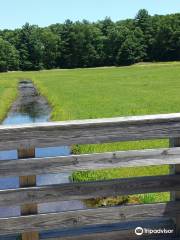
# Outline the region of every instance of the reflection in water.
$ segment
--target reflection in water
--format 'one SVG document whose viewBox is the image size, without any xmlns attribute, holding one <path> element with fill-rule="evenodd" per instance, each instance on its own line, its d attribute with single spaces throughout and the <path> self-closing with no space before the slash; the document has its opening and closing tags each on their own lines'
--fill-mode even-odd
<svg viewBox="0 0 180 240">
<path fill-rule="evenodd" d="M 24 80 L 20 82 L 19 87 L 19 96 L 13 105 L 7 117 L 3 122 L 2 125 L 15 124 L 19 124 L 41 122 L 46 122 L 50 118 L 50 114 L 51 110 L 46 100 L 41 96 L 38 93 L 31 81 Z M 47 204 L 38 204 L 38 210 L 40 213 L 47 212 L 52 212 L 63 211 L 67 210 L 80 209 L 84 208 L 84 204 L 80 201 L 68 201 L 64 202 L 59 202 Z M 69 182 L 69 174 L 65 173 L 63 174 L 49 174 L 37 176 L 37 185 L 47 185 L 52 184 L 65 183 Z M 53 148 L 36 148 L 36 157 L 45 157 L 63 155 L 70 155 L 70 147 L 55 147 Z M 17 177 L 9 178 L 0 178 L 0 189 L 10 189 L 19 187 L 19 178 Z M 17 216 L 20 214 L 20 209 L 17 205 L 16 207 L 0 208 L 0 217 Z M 0 160 L 13 159 L 17 159 L 17 150 L 9 151 L 0 152 Z"/>
<path fill-rule="evenodd" d="M 3 124 L 19 124 L 26 123 L 43 122 L 47 122 L 50 117 L 51 110 L 46 100 L 41 96 L 39 94 L 36 89 L 33 85 L 31 81 L 21 81 L 19 85 L 19 95 L 18 99 L 14 102 L 10 111 L 7 117 L 3 122 Z"/>
</svg>

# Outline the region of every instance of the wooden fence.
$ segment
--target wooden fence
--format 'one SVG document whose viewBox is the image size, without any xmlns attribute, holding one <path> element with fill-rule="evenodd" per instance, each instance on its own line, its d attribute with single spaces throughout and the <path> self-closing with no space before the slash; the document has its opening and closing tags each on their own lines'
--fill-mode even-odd
<svg viewBox="0 0 180 240">
<path fill-rule="evenodd" d="M 0 207 L 19 205 L 21 206 L 21 216 L 17 217 L 4 218 L 0 218 L 0 235 L 21 233 L 23 240 L 33 240 L 40 239 L 40 232 L 47 230 L 58 229 L 77 229 L 84 227 L 99 226 L 99 230 L 78 234 L 49 238 L 54 240 L 59 239 L 92 239 L 114 239 L 148 239 L 148 236 L 136 236 L 133 229 L 144 224 L 146 228 L 151 227 L 173 227 L 175 222 L 176 230 L 176 240 L 180 230 L 180 124 L 180 114 L 164 114 L 144 116 L 75 121 L 55 122 L 15 126 L 0 126 L 0 150 L 7 150 L 18 149 L 19 160 L 4 160 L 0 161 L 0 177 L 19 176 L 20 184 L 21 188 L 4 190 L 0 190 Z M 171 165 L 171 174 L 164 176 L 151 176 L 78 183 L 59 184 L 46 186 L 36 186 L 36 175 L 51 173 L 60 173 L 79 170 L 149 166 L 153 165 Z M 144 204 L 128 205 L 71 211 L 45 214 L 38 214 L 37 203 L 44 203 L 68 200 L 81 200 L 99 197 L 103 197 L 134 194 L 158 192 L 168 192 L 172 192 L 172 201 L 165 203 Z M 86 144 L 105 143 L 151 139 L 165 139 L 170 139 L 170 148 L 161 149 L 121 151 L 113 152 L 75 155 L 39 158 L 35 158 L 35 147 L 70 146 L 74 144 Z M 130 228 L 109 227 L 109 225 L 123 223 L 127 224 L 131 221 Z M 164 235 L 162 239 L 173 239 L 173 236 Z M 155 239 L 159 239 L 156 234 Z"/>
</svg>

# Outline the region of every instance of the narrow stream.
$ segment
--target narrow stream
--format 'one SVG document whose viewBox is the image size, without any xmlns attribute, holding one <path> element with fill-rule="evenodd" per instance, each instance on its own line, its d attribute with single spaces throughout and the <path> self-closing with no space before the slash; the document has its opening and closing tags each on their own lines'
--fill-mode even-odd
<svg viewBox="0 0 180 240">
<path fill-rule="evenodd" d="M 51 109 L 48 104 L 45 98 L 39 95 L 36 89 L 33 84 L 30 80 L 24 80 L 19 83 L 19 96 L 12 106 L 10 111 L 6 118 L 2 123 L 4 125 L 21 124 L 28 123 L 43 122 L 47 122 L 50 118 Z M 69 210 L 81 209 L 86 208 L 82 201 L 69 201 L 57 202 L 45 204 L 38 204 L 38 212 L 40 213 L 55 212 Z M 69 174 L 64 174 L 51 174 L 41 175 L 37 176 L 37 185 L 48 185 L 52 184 L 65 183 L 69 182 Z M 36 148 L 36 157 L 42 157 L 62 155 L 70 155 L 70 148 L 66 146 L 61 147 L 47 148 Z M 0 189 L 10 189 L 19 187 L 19 178 L 17 177 L 9 178 L 0 178 Z M 12 207 L 4 208 L 0 208 L 0 218 L 4 217 L 15 216 L 20 216 L 20 206 L 14 206 Z M 11 151 L 0 151 L 0 160 L 17 159 L 17 153 L 16 149 Z"/>
</svg>

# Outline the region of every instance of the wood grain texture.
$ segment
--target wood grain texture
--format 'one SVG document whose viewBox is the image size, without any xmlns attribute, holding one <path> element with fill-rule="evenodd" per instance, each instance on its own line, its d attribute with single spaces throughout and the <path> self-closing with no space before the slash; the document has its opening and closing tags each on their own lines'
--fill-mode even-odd
<svg viewBox="0 0 180 240">
<path fill-rule="evenodd" d="M 75 200 L 79 200 L 95 198 L 100 197 L 109 197 L 121 195 L 129 195 L 134 194 L 156 192 L 160 192 L 175 191 L 180 190 L 180 175 L 168 176 L 163 176 L 141 177 L 100 181 L 77 183 L 70 183 L 53 185 L 36 187 L 32 187 L 10 190 L 0 190 L 0 206 L 6 206 L 28 204 L 54 202 L 58 201 Z M 34 211 L 29 213 L 34 213 Z"/>
<path fill-rule="evenodd" d="M 143 236 L 137 236 L 135 233 L 135 228 L 139 226 L 143 228 L 158 229 L 171 229 L 175 230 L 175 227 L 173 222 L 169 220 L 164 218 L 160 219 L 158 217 L 158 219 L 129 222 L 128 223 L 112 224 L 96 226 L 89 227 L 83 228 L 76 228 L 72 230 L 67 230 L 55 232 L 47 234 L 45 233 L 41 234 L 41 239 L 56 240 L 92 240 L 110 240 L 108 239 L 117 240 L 126 240 L 137 239 L 146 240 L 144 239 L 158 240 L 162 239 L 166 240 L 170 240 L 174 239 L 175 235 L 174 233 L 168 235 L 166 234 L 153 234 L 149 235 L 147 234 L 143 234 Z"/>
<path fill-rule="evenodd" d="M 69 228 L 87 226 L 97 224 L 109 224 L 122 222 L 126 221 L 130 221 L 154 219 L 162 217 L 174 217 L 175 215 L 180 213 L 180 202 L 171 202 L 167 203 L 148 204 L 142 205 L 130 205 L 114 207 L 82 210 L 64 212 L 47 214 L 42 214 L 36 215 L 15 217 L 9 218 L 0 218 L 0 234 L 6 234 L 24 232 L 31 231 L 35 231 Z"/>
<path fill-rule="evenodd" d="M 102 225 L 98 226 L 94 226 L 82 228 L 76 228 L 69 230 L 61 230 L 48 233 L 44 232 L 41 235 L 41 239 L 56 240 L 66 239 L 69 240 L 69 239 L 76 240 L 81 239 L 79 240 L 86 239 L 84 240 L 94 239 L 98 239 L 102 240 L 106 239 L 108 240 L 112 238 L 114 240 L 119 239 L 146 239 L 148 238 L 148 234 L 144 234 L 144 237 L 142 238 L 140 236 L 136 236 L 135 231 L 136 226 L 141 226 L 142 228 L 159 229 L 175 229 L 174 223 L 171 221 L 167 219 L 162 218 L 158 219 L 138 221 L 115 224 Z M 162 235 L 158 234 L 158 236 L 156 233 L 155 235 L 158 240 L 159 235 L 162 239 Z M 154 234 L 151 234 L 149 239 L 153 239 Z M 163 234 L 164 239 L 166 239 L 167 233 L 166 236 Z M 174 234 L 171 234 L 170 237 L 174 237 Z"/>
<path fill-rule="evenodd" d="M 178 238 L 176 238 L 172 235 L 169 236 L 171 237 L 167 237 L 167 234 L 162 234 L 157 236 L 157 234 L 153 236 L 154 235 L 149 236 L 151 235 L 138 236 L 134 233 L 134 229 L 132 230 L 121 230 L 117 231 L 96 233 L 84 234 L 76 236 L 57 237 L 55 238 L 48 238 L 45 240 L 178 240 Z"/>
<path fill-rule="evenodd" d="M 34 158 L 14 160 L 8 160 L 0 161 L 0 177 L 15 176 L 38 174 L 57 173 L 69 172 L 79 170 L 105 169 L 106 168 L 131 167 L 149 166 L 156 165 L 169 165 L 180 164 L 180 148 L 166 148 L 162 149 L 135 150 L 127 151 L 122 151 L 103 153 L 89 154 L 75 155 L 54 157 Z"/>
<path fill-rule="evenodd" d="M 73 236 L 63 236 L 51 238 L 47 238 L 47 240 L 81 240 L 98 240 L 96 239 L 107 240 L 111 239 L 114 240 L 122 240 L 137 239 L 137 236 L 135 239 L 135 235 L 133 230 L 115 230 L 117 231 L 107 232 L 101 232 L 93 233 L 93 232 L 86 234 L 80 234 Z"/>
<path fill-rule="evenodd" d="M 134 140 L 161 138 L 174 138 L 180 136 L 180 113 L 170 114 L 152 115 L 142 116 L 124 117 L 104 119 L 74 121 L 58 122 L 44 123 L 20 125 L 14 126 L 0 126 L 0 150 L 8 150 L 12 149 L 23 148 L 27 145 L 30 146 L 43 147 L 58 146 L 62 145 L 69 146 L 73 144 L 87 144 Z"/>
<path fill-rule="evenodd" d="M 110 232 L 91 234 L 87 234 L 76 236 L 63 237 L 51 238 L 46 239 L 49 240 L 82 240 L 95 240 L 99 239 L 104 240 L 110 240 L 108 239 L 115 240 L 127 240 L 131 239 L 133 240 L 139 239 L 135 236 L 136 235 L 132 233 L 132 230 L 129 234 L 129 231 L 112 231 L 114 232 Z M 138 238 L 141 239 L 143 238 Z"/>
</svg>

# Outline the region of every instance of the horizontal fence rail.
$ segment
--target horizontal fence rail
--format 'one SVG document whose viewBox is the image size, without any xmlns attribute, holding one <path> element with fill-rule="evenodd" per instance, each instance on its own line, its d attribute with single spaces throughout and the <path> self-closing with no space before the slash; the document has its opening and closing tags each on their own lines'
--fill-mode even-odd
<svg viewBox="0 0 180 240">
<path fill-rule="evenodd" d="M 59 122 L 49 123 L 29 124 L 18 126 L 0 126 L 0 150 L 18 150 L 18 160 L 4 160 L 0 161 L 0 177 L 7 177 L 18 176 L 20 181 L 20 188 L 16 189 L 12 189 L 0 190 L 0 207 L 4 207 L 18 205 L 21 207 L 21 216 L 6 218 L 0 218 L 0 235 L 22 233 L 22 240 L 39 240 L 39 232 L 47 230 L 78 228 L 95 225 L 100 226 L 104 223 L 107 227 L 103 231 L 94 233 L 62 237 L 57 237 L 51 238 L 52 240 L 63 239 L 71 240 L 90 239 L 110 239 L 114 240 L 127 239 L 137 239 L 134 233 L 128 229 L 123 230 L 117 229 L 107 232 L 108 224 L 124 223 L 133 222 L 138 224 L 138 221 L 154 221 L 162 218 L 164 222 L 172 218 L 176 225 L 177 238 L 180 234 L 180 141 L 180 113 L 168 114 L 102 119 Z M 171 165 L 171 174 L 159 176 L 146 176 L 98 181 L 47 185 L 49 186 L 36 186 L 36 175 L 54 173 L 60 173 L 76 171 L 115 168 L 156 166 L 157 165 Z M 166 203 L 140 204 L 128 204 L 120 206 L 70 211 L 56 213 L 38 214 L 38 204 L 42 203 L 57 202 L 73 200 L 83 200 L 99 198 L 122 196 L 157 192 L 172 192 L 171 201 Z M 98 153 L 37 158 L 35 156 L 35 148 L 40 147 L 69 146 L 76 144 L 84 144 L 109 143 L 119 141 L 127 141 L 151 139 L 162 139 L 165 138 L 170 139 L 170 148 L 154 149 L 122 151 Z"/>
<path fill-rule="evenodd" d="M 132 240 L 142 239 L 146 240 L 149 239 L 154 240 L 163 239 L 168 240 L 166 239 L 172 240 L 172 236 L 174 240 L 175 240 L 175 234 L 171 235 L 171 239 L 167 234 L 161 234 L 157 236 L 159 237 L 153 235 L 152 233 L 150 237 L 148 234 L 144 234 L 144 236 L 136 236 L 134 233 L 136 227 L 139 226 L 145 228 L 148 226 L 153 229 L 155 225 L 157 229 L 175 229 L 175 227 L 173 221 L 161 218 L 161 219 L 146 220 L 126 223 L 120 223 L 116 224 L 104 225 L 88 227 L 81 228 L 81 229 L 77 228 L 73 229 L 74 230 L 70 232 L 67 230 L 61 231 L 61 234 L 60 231 L 57 238 L 57 233 L 51 234 L 51 236 L 44 233 L 41 234 L 41 239 L 56 240 L 98 240 L 96 239 L 107 240 L 111 239 L 114 240 L 127 240 L 134 239 Z"/>
<path fill-rule="evenodd" d="M 155 225 L 157 229 L 175 229 L 174 223 L 172 221 L 163 219 L 154 219 L 152 220 L 146 220 L 126 223 L 103 225 L 88 228 L 78 229 L 79 228 L 74 229 L 70 234 L 69 231 L 63 231 L 57 238 L 57 234 L 53 234 L 56 235 L 56 236 L 52 236 L 48 238 L 44 235 L 46 234 L 41 234 L 41 239 L 56 240 L 100 240 L 110 240 L 108 239 L 117 240 L 138 240 L 136 239 L 145 240 L 175 240 L 179 239 L 175 237 L 175 233 L 170 235 L 170 237 L 166 234 L 153 234 L 149 235 L 147 234 L 143 234 L 143 236 L 138 236 L 134 234 L 135 228 L 138 226 L 142 226 L 140 227 L 145 228 L 148 226 L 153 230 Z"/>
<path fill-rule="evenodd" d="M 174 138 L 180 136 L 180 113 L 172 114 L 152 115 L 133 117 L 124 117 L 105 119 L 88 120 L 76 121 L 72 121 L 49 123 L 29 124 L 17 126 L 0 126 L 0 150 L 10 150 L 20 148 L 27 145 L 34 147 L 47 147 L 64 145 L 69 146 L 73 144 L 90 144 L 120 141 L 124 141 L 161 138 Z"/>
<path fill-rule="evenodd" d="M 60 201 L 78 200 L 82 200 L 101 197 L 114 197 L 120 195 L 128 195 L 146 193 L 159 192 L 176 191 L 180 191 L 180 175 L 172 175 L 168 176 L 139 177 L 134 178 L 120 179 L 101 181 L 88 182 L 78 183 L 72 183 L 52 185 L 36 187 L 31 187 L 18 189 L 8 190 L 0 190 L 0 207 L 3 206 L 19 205 L 29 203 L 42 203 Z"/>
<path fill-rule="evenodd" d="M 122 222 L 127 221 L 140 220 L 144 219 L 146 220 L 154 218 L 154 219 L 164 217 L 175 217 L 180 211 L 180 203 L 171 202 L 169 203 L 146 204 L 134 205 L 120 206 L 116 207 L 102 208 L 82 210 L 70 211 L 65 212 L 44 214 L 34 215 L 0 219 L 0 234 L 8 233 L 6 234 L 17 233 L 32 230 L 42 231 L 42 230 L 70 228 L 76 227 L 89 226 L 93 224 L 109 224 Z"/>
<path fill-rule="evenodd" d="M 153 149 L 142 150 L 138 150 L 122 151 L 102 153 L 76 155 L 64 156 L 53 157 L 33 158 L 13 160 L 8 160 L 0 161 L 0 177 L 15 176 L 38 174 L 57 173 L 61 173 L 82 170 L 102 169 L 111 168 L 136 167 L 158 165 L 169 165 L 180 164 L 180 147 L 175 148 Z"/>
</svg>

